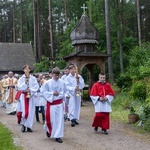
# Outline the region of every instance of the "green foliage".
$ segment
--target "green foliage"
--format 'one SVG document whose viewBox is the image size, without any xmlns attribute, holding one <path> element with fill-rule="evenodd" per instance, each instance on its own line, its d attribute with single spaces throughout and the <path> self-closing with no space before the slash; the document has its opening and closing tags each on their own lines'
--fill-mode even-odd
<svg viewBox="0 0 150 150">
<path fill-rule="evenodd" d="M 150 43 L 146 42 L 148 43 L 143 43 L 141 47 L 139 46 L 137 46 L 133 49 L 132 50 L 130 56 L 131 56 L 129 60 L 129 65 L 127 69 L 127 71 L 133 80 L 134 79 L 142 79 L 148 75 L 149 69 L 147 70 L 150 59 L 149 57 L 150 55 L 150 50 L 149 52 L 150 47 Z"/>
<path fill-rule="evenodd" d="M 134 81 L 132 85 L 130 93 L 131 97 L 135 100 L 135 99 L 144 100 L 146 99 L 146 84 L 144 80 L 140 80 L 138 81 Z"/>
<path fill-rule="evenodd" d="M 123 110 L 128 110 L 128 109 L 133 101 L 130 96 L 127 92 L 122 92 L 118 94 L 117 94 L 115 98 L 112 102 L 112 106 L 116 109 L 121 108 Z"/>
<path fill-rule="evenodd" d="M 149 119 L 147 119 L 143 125 L 143 127 L 146 131 L 150 132 L 150 116 Z"/>
<path fill-rule="evenodd" d="M 48 70 L 52 69 L 52 64 L 51 63 L 53 62 L 49 62 L 51 61 L 44 56 L 43 55 L 40 63 L 36 63 L 35 66 L 36 67 L 35 72 L 41 72 L 50 71 Z"/>
<path fill-rule="evenodd" d="M 150 97 L 148 97 L 145 102 L 147 102 L 143 104 L 143 111 L 141 115 L 141 118 L 143 122 L 143 127 L 145 130 L 150 132 Z"/>
<path fill-rule="evenodd" d="M 60 38 L 64 40 L 60 43 L 60 50 L 61 48 L 59 55 L 60 58 L 62 58 L 74 52 L 74 48 L 71 44 L 70 35 L 72 29 L 75 25 L 75 24 L 73 21 L 68 28 Z"/>
<path fill-rule="evenodd" d="M 145 103 L 143 103 L 142 107 L 141 105 L 142 111 L 140 115 L 141 120 L 144 122 L 144 125 L 146 121 L 147 123 L 147 120 L 150 120 L 150 97 L 148 97 L 147 99 L 146 97 Z"/>
<path fill-rule="evenodd" d="M 136 111 L 132 105 L 130 108 L 130 114 L 135 114 Z"/>
<path fill-rule="evenodd" d="M 0 149 L 3 150 L 21 150 L 22 148 L 18 146 L 15 146 L 13 142 L 12 135 L 12 134 L 4 125 L 0 123 Z"/>
<path fill-rule="evenodd" d="M 125 122 L 127 122 L 128 110 L 128 109 L 130 106 L 132 102 L 132 100 L 127 92 L 120 92 L 122 93 L 118 93 L 115 97 L 115 98 L 112 102 L 112 107 L 113 113 L 112 111 L 111 116 L 113 119 Z"/>
<path fill-rule="evenodd" d="M 126 74 L 121 74 L 120 77 L 119 76 L 116 80 L 116 83 L 118 87 L 124 90 L 129 88 L 129 86 L 130 88 L 132 84 L 132 80 L 130 76 Z"/>
</svg>

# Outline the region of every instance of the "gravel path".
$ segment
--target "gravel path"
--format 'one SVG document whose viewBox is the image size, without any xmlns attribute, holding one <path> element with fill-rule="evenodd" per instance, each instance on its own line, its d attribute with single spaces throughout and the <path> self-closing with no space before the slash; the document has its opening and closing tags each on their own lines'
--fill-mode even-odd
<svg viewBox="0 0 150 150">
<path fill-rule="evenodd" d="M 17 144 L 22 146 L 24 150 L 93 150 L 145 150 L 149 150 L 150 148 L 150 134 L 142 133 L 136 133 L 133 129 L 132 130 L 130 126 L 131 125 L 118 123 L 114 121 L 111 121 L 111 128 L 108 132 L 110 133 L 107 135 L 102 134 L 101 130 L 99 128 L 98 132 L 94 132 L 93 128 L 91 126 L 92 120 L 94 113 L 94 108 L 91 102 L 84 102 L 82 107 L 81 108 L 81 113 L 80 124 L 73 127 L 70 126 L 70 122 L 68 121 L 65 122 L 65 128 L 64 137 L 62 138 L 63 142 L 64 143 L 58 143 L 53 139 L 51 139 L 47 138 L 45 133 L 43 129 L 43 124 L 41 123 L 36 123 L 35 121 L 33 128 L 33 133 L 26 133 L 28 132 L 22 133 L 21 130 L 20 130 L 22 126 L 17 124 L 17 120 L 15 115 L 6 115 L 5 110 L 5 108 L 1 107 L 0 108 L 0 121 L 4 124 L 13 132 L 14 142 Z"/>
</svg>

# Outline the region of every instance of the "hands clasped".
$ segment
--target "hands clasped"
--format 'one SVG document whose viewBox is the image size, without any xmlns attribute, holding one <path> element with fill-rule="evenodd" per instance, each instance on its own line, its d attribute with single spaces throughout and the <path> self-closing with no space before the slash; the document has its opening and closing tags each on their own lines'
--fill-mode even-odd
<svg viewBox="0 0 150 150">
<path fill-rule="evenodd" d="M 57 92 L 56 90 L 53 94 L 54 96 L 58 96 L 59 94 L 58 90 Z"/>
<path fill-rule="evenodd" d="M 105 102 L 109 99 L 106 97 L 101 97 L 100 96 L 99 101 L 104 103 Z"/>
</svg>

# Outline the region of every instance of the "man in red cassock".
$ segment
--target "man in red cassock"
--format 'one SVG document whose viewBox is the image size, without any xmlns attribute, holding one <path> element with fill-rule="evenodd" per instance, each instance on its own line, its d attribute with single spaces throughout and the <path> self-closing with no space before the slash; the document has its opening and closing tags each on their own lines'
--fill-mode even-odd
<svg viewBox="0 0 150 150">
<path fill-rule="evenodd" d="M 101 73 L 100 75 L 99 73 L 99 81 L 95 83 L 94 84 L 91 89 L 90 94 L 90 98 L 91 98 L 95 108 L 95 113 L 94 120 L 92 126 L 92 128 L 93 126 L 95 131 L 98 131 L 98 127 L 100 127 L 101 128 L 103 133 L 106 134 L 108 134 L 107 129 L 109 129 L 110 123 L 109 113 L 112 112 L 111 103 L 113 99 L 115 94 L 110 84 L 105 81 L 106 77 L 105 74 Z"/>
</svg>

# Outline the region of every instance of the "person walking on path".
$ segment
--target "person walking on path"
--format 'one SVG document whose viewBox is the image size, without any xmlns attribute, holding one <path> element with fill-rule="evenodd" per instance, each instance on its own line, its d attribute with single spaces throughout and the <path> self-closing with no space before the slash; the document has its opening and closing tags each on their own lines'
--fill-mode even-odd
<svg viewBox="0 0 150 150">
<path fill-rule="evenodd" d="M 22 126 L 21 131 L 24 132 L 26 131 L 26 127 L 27 128 L 27 132 L 33 132 L 32 129 L 33 124 L 34 120 L 35 112 L 35 103 L 36 97 L 35 95 L 39 88 L 39 86 L 36 78 L 30 74 L 30 67 L 27 65 L 26 64 L 23 68 L 23 70 L 25 74 L 21 75 L 23 76 L 19 78 L 18 83 L 18 91 L 20 91 L 20 95 L 18 97 L 19 101 L 20 100 L 22 112 L 22 116 L 21 121 L 23 125 Z"/>
<path fill-rule="evenodd" d="M 65 95 L 66 90 L 65 83 L 60 78 L 60 69 L 56 67 L 52 69 L 52 78 L 45 82 L 45 84 L 41 87 L 41 91 L 43 95 L 47 102 L 46 101 L 46 106 L 45 121 L 44 128 L 46 132 L 47 137 L 50 138 L 55 138 L 56 142 L 61 143 L 63 142 L 61 138 L 63 137 L 64 133 L 64 124 L 63 107 L 63 99 Z"/>
<path fill-rule="evenodd" d="M 84 85 L 84 80 L 81 75 L 78 74 L 78 70 L 76 66 L 74 65 L 70 65 L 69 67 L 70 73 L 66 78 L 65 82 L 66 84 L 67 90 L 69 93 L 70 98 L 69 99 L 69 118 L 71 121 L 71 126 L 74 127 L 74 126 L 79 124 L 80 113 L 81 103 L 81 93 L 80 91 L 84 88 L 85 84 Z"/>
<path fill-rule="evenodd" d="M 39 86 L 39 90 L 37 92 L 37 97 L 35 109 L 36 109 L 35 112 L 36 116 L 36 120 L 39 124 L 40 121 L 39 116 L 39 108 L 42 115 L 42 121 L 44 124 L 45 120 L 45 109 L 46 101 L 43 96 L 41 92 L 40 93 L 40 88 L 43 86 L 46 81 L 47 80 L 43 79 L 43 74 L 39 74 L 39 77 L 37 79 Z"/>
<path fill-rule="evenodd" d="M 69 98 L 69 93 L 66 93 L 66 97 L 64 97 L 64 102 L 63 100 L 64 106 L 64 119 L 66 122 L 66 120 L 70 121 L 69 116 L 69 100 L 70 96 Z M 69 69 L 69 67 L 65 67 L 64 72 L 64 74 L 61 78 L 65 83 L 66 79 L 70 72 Z"/>
<path fill-rule="evenodd" d="M 3 85 L 3 86 L 6 90 L 5 96 L 6 104 L 6 113 L 8 114 L 12 114 L 12 115 L 16 114 L 16 107 L 17 101 L 15 99 L 16 91 L 17 81 L 16 77 L 15 79 L 12 71 L 9 71 L 8 73 L 8 77 L 5 81 Z"/>
<path fill-rule="evenodd" d="M 111 101 L 113 100 L 115 94 L 111 86 L 108 82 L 105 81 L 106 77 L 105 74 L 101 73 L 100 75 L 99 73 L 99 81 L 95 83 L 94 84 L 91 89 L 90 94 L 90 98 L 91 98 L 95 108 L 95 113 L 94 120 L 92 126 L 92 128 L 93 126 L 95 131 L 98 131 L 98 127 L 102 128 L 102 132 L 105 134 L 108 134 L 107 129 L 109 129 L 110 119 L 109 113 L 112 111 L 111 105 Z"/>
</svg>

